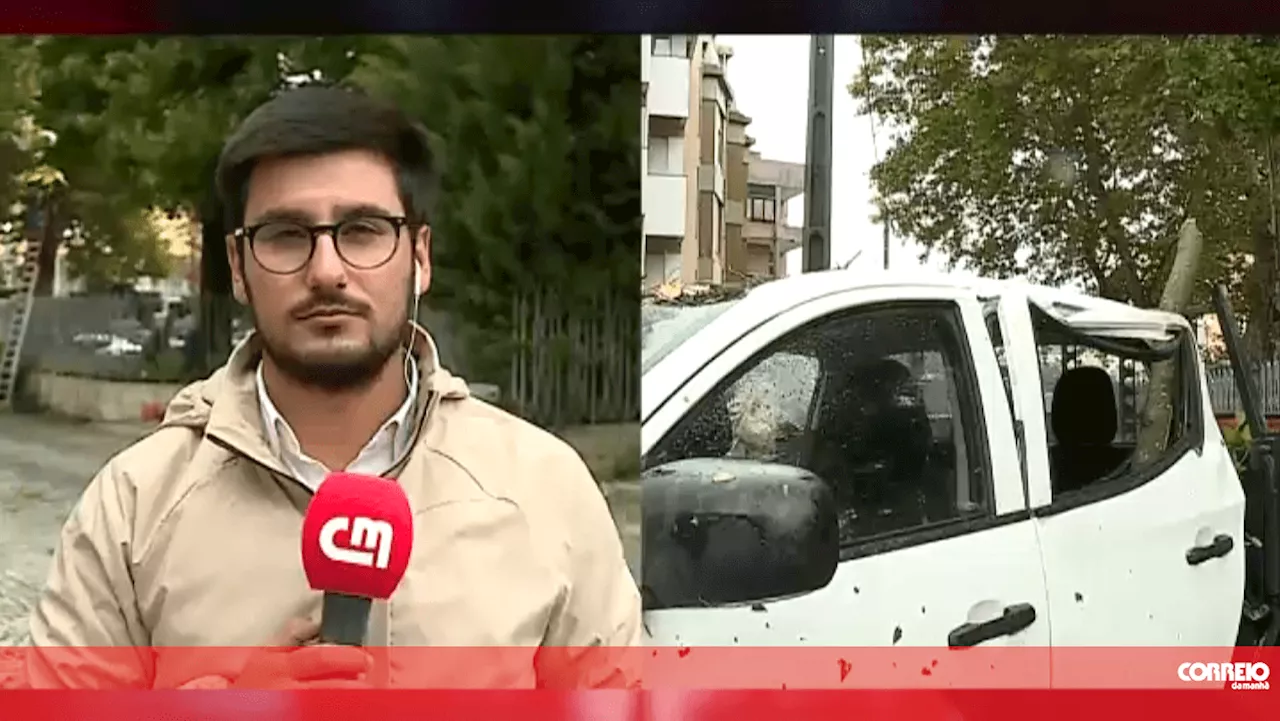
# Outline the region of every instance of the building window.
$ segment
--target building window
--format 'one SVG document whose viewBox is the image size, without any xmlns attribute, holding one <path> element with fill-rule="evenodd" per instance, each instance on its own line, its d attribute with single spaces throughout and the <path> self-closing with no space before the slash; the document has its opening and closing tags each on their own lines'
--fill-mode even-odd
<svg viewBox="0 0 1280 721">
<path fill-rule="evenodd" d="M 724 170 L 724 115 L 716 104 L 716 137 L 712 138 L 713 142 L 717 144 L 712 149 L 714 160 L 719 169 Z"/>
<path fill-rule="evenodd" d="M 650 55 L 657 57 L 689 58 L 688 37 L 683 35 L 653 35 Z"/>
<path fill-rule="evenodd" d="M 647 152 L 647 169 L 649 174 L 660 175 L 682 175 L 681 155 L 683 151 L 679 142 L 680 138 L 660 137 L 650 137 Z"/>
<path fill-rule="evenodd" d="M 776 199 L 771 197 L 765 197 L 753 196 L 748 199 L 748 220 L 773 223 L 776 217 Z"/>
</svg>

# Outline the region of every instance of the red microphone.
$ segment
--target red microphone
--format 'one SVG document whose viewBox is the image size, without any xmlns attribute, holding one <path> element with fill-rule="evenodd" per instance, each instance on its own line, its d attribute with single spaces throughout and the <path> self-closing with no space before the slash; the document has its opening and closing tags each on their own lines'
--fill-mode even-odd
<svg viewBox="0 0 1280 721">
<path fill-rule="evenodd" d="M 397 482 L 386 479 L 342 472 L 329 474 L 319 487 L 308 507 L 302 527 L 302 561 L 309 584 L 315 590 L 324 592 L 320 639 L 324 643 L 363 646 L 367 635 L 372 599 L 388 599 L 400 582 L 407 568 L 413 543 L 413 520 L 408 499 Z"/>
</svg>

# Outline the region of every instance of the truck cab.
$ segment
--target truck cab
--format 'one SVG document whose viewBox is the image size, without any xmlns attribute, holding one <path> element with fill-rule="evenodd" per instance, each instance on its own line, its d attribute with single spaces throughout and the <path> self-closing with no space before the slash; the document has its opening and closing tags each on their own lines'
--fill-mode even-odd
<svg viewBox="0 0 1280 721">
<path fill-rule="evenodd" d="M 1245 491 L 1213 415 L 1195 335 L 1184 317 L 1024 283 L 831 270 L 767 283 L 737 297 L 658 314 L 646 333 L 642 362 L 642 443 L 645 519 L 642 587 L 648 644 L 691 646 L 1154 646 L 1231 647 L 1237 643 L 1245 591 Z M 1043 668 L 1028 671 L 1052 686 L 1052 670 L 1046 656 Z"/>
</svg>

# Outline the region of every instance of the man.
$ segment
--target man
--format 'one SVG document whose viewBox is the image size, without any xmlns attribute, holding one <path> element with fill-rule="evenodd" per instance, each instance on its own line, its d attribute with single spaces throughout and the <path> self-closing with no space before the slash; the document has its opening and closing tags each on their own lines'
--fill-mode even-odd
<svg viewBox="0 0 1280 721">
<path fill-rule="evenodd" d="M 370 646 L 625 647 L 639 642 L 639 597 L 607 506 L 587 468 L 570 447 L 534 426 L 469 396 L 466 384 L 440 366 L 433 340 L 410 319 L 432 279 L 430 205 L 437 182 L 425 131 L 397 109 L 350 90 L 308 86 L 285 92 L 256 109 L 226 143 L 216 174 L 229 217 L 227 247 L 236 298 L 251 310 L 257 328 L 213 375 L 178 392 L 158 429 L 112 459 L 90 484 L 63 530 L 46 589 L 33 612 L 30 629 L 36 647 L 304 646 L 315 640 L 321 597 L 306 584 L 299 553 L 301 519 L 309 499 L 330 468 L 397 478 L 415 514 L 415 543 L 409 569 L 391 600 L 372 608 Z M 178 655 L 118 655 L 88 678 L 49 661 L 58 655 L 45 649 L 29 665 L 34 685 L 264 685 L 265 669 L 287 670 L 296 684 L 308 663 L 258 660 L 241 665 L 211 653 L 200 670 Z M 341 676 L 334 669 L 317 668 L 311 676 Z M 341 648 L 328 656 L 345 664 Z"/>
</svg>

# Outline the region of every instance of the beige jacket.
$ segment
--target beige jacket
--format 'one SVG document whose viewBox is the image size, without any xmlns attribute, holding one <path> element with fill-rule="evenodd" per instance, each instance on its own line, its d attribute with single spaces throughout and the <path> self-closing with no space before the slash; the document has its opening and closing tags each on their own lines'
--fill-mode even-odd
<svg viewBox="0 0 1280 721">
<path fill-rule="evenodd" d="M 178 392 L 158 429 L 112 458 L 91 482 L 63 528 L 46 588 L 30 619 L 34 652 L 28 665 L 29 682 L 36 687 L 134 686 L 176 688 L 211 674 L 235 678 L 234 653 L 212 652 L 198 664 L 194 653 L 111 653 L 109 663 L 70 664 L 66 647 L 255 646 L 265 644 L 292 617 L 318 618 L 321 594 L 309 589 L 300 560 L 300 524 L 310 496 L 269 451 L 261 423 L 253 372 L 260 356 L 253 338 L 237 348 L 225 367 Z M 527 664 L 490 671 L 482 683 L 509 686 L 615 683 L 617 670 L 584 672 L 542 668 L 533 658 L 537 647 L 638 646 L 641 626 L 639 594 L 624 559 L 621 542 L 600 489 L 576 451 L 550 433 L 470 396 L 466 384 L 440 366 L 429 339 L 416 349 L 422 376 L 414 449 L 395 471 L 415 513 L 415 543 L 407 573 L 390 602 L 374 604 L 371 621 L 371 646 L 524 646 Z M 413 679 L 414 669 L 395 669 L 397 654 L 391 651 L 383 679 L 396 686 L 437 685 L 438 680 Z"/>
</svg>

